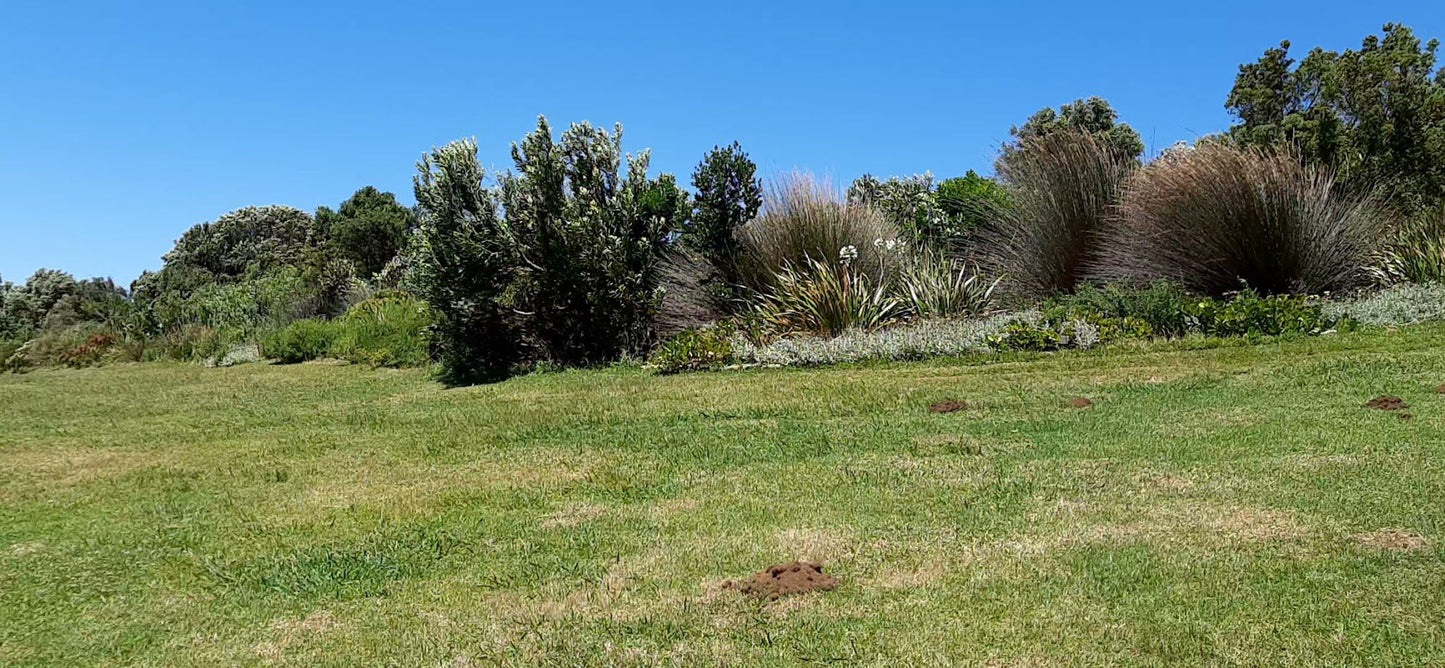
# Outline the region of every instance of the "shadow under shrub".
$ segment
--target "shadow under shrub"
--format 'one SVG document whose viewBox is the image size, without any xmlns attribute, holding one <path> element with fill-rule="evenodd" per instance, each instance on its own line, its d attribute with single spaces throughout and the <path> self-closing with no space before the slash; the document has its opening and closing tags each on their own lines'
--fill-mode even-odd
<svg viewBox="0 0 1445 668">
<path fill-rule="evenodd" d="M 1116 215 L 1111 220 L 1099 272 L 1106 277 L 1176 280 L 1192 291 L 1218 296 L 1238 289 L 1243 284 L 1265 294 L 1316 294 L 1359 286 L 1368 279 L 1365 268 L 1385 219 L 1384 209 L 1371 197 L 1340 194 L 1329 174 L 1304 165 L 1290 153 L 1269 153 L 1212 142 L 1192 150 L 1176 152 L 1140 171 L 1130 182 Z"/>
</svg>

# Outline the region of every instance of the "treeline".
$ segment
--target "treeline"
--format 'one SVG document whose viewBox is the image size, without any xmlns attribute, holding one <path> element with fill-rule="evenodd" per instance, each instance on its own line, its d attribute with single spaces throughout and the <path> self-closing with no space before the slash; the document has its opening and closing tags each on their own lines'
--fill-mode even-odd
<svg viewBox="0 0 1445 668">
<path fill-rule="evenodd" d="M 19 286 L 0 282 L 0 360 L 8 369 L 171 358 L 226 364 L 262 358 L 297 361 L 327 356 L 392 367 L 433 363 L 454 384 L 496 379 L 539 365 L 580 366 L 647 357 L 663 343 L 664 368 L 709 367 L 729 358 L 729 341 L 760 345 L 802 335 L 829 336 L 923 320 L 973 318 L 1037 305 L 1099 285 L 1107 286 L 1111 307 L 1069 311 L 1068 322 L 1034 322 L 1016 340 L 1056 341 L 1089 334 L 1177 335 L 1179 327 L 1142 327 L 1146 320 L 1174 323 L 1183 313 L 1142 314 L 1163 280 L 1177 293 L 1229 302 L 1242 290 L 1258 331 L 1270 331 L 1299 304 L 1290 297 L 1445 277 L 1445 77 L 1436 67 L 1437 41 L 1422 42 L 1405 26 L 1390 24 L 1355 50 L 1336 53 L 1316 49 L 1296 64 L 1286 43 L 1241 68 L 1225 105 L 1239 120 L 1229 131 L 1170 148 L 1147 162 L 1141 137 L 1098 97 L 1042 110 L 1012 130 L 989 179 L 973 172 L 937 182 L 931 175 L 856 179 L 844 193 L 804 175 L 784 175 L 765 185 L 747 154 L 735 143 L 708 151 L 691 176 L 690 193 L 670 174 L 649 174 L 649 153 L 625 154 L 621 132 L 578 123 L 557 134 L 545 120 L 511 148 L 511 170 L 486 174 L 471 139 L 454 142 L 423 155 L 414 180 L 414 208 L 370 187 L 313 214 L 282 206 L 243 208 L 185 232 L 157 272 L 143 274 L 130 288 L 44 269 Z M 1170 299 L 1174 312 L 1200 300 Z"/>
</svg>

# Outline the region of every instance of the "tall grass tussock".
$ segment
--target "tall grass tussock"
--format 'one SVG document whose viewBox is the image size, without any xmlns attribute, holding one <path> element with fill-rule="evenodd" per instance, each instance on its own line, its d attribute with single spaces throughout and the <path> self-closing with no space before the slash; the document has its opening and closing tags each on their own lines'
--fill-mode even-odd
<svg viewBox="0 0 1445 668">
<path fill-rule="evenodd" d="M 1110 225 L 1099 264 L 1101 275 L 1112 278 L 1169 279 L 1200 293 L 1219 295 L 1247 287 L 1268 294 L 1315 294 L 1357 287 L 1369 279 L 1364 269 L 1385 224 L 1386 209 L 1374 197 L 1341 194 L 1330 173 L 1307 166 L 1289 152 L 1266 152 L 1219 143 L 1210 143 L 1160 159 L 1138 172 L 1130 182 Z"/>
</svg>

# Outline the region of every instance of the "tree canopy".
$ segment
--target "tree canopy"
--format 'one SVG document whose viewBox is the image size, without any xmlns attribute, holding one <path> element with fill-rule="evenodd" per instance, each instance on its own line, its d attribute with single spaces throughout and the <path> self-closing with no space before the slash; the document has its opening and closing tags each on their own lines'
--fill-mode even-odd
<svg viewBox="0 0 1445 668">
<path fill-rule="evenodd" d="M 1382 36 L 1367 35 L 1360 49 L 1338 53 L 1315 47 L 1297 64 L 1290 56 L 1290 41 L 1268 50 L 1256 61 L 1241 66 L 1225 107 L 1238 118 L 1229 135 L 1240 144 L 1265 147 L 1292 146 L 1309 162 L 1337 169 L 1343 184 L 1355 188 L 1386 187 L 1407 210 L 1445 201 L 1445 70 L 1436 70 L 1437 39 L 1423 44 L 1406 25 L 1385 24 Z"/>
</svg>

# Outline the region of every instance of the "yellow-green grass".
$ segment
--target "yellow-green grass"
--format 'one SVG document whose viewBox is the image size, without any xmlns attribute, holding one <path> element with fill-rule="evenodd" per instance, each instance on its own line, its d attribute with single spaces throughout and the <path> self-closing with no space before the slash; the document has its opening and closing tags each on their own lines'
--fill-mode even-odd
<svg viewBox="0 0 1445 668">
<path fill-rule="evenodd" d="M 1437 665 L 1445 663 L 1445 396 L 1445 325 L 1221 347 L 1169 344 L 978 361 L 656 376 L 636 368 L 539 374 L 479 388 L 444 389 L 423 373 L 327 364 L 217 368 L 152 364 L 0 377 L 0 665 L 651 665 L 952 664 L 1013 665 Z M 844 581 L 833 591 L 761 603 L 720 587 L 722 582 L 795 557 L 816 560 Z M 1404 397 L 1413 420 L 1361 406 L 1380 393 Z M 927 406 L 943 398 L 968 401 L 964 411 L 936 415 Z M 1091 409 L 1066 406 L 1075 395 L 1094 399 Z"/>
</svg>

